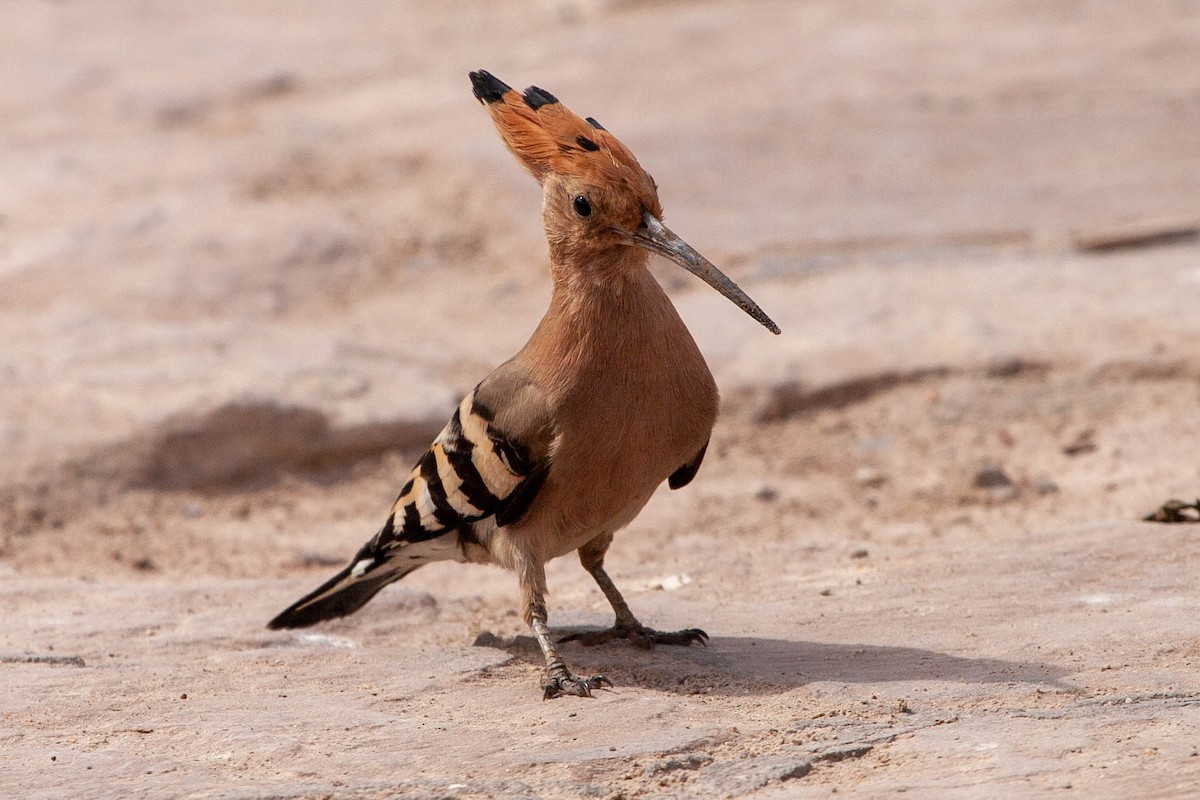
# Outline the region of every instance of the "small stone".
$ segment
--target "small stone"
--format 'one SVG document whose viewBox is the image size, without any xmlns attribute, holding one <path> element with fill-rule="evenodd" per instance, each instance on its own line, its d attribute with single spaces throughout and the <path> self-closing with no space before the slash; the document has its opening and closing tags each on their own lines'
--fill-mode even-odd
<svg viewBox="0 0 1200 800">
<path fill-rule="evenodd" d="M 852 559 L 863 559 L 869 557 L 869 551 L 865 548 L 861 548 L 855 550 L 851 552 L 850 557 Z"/>
<path fill-rule="evenodd" d="M 1178 499 L 1170 499 L 1156 511 L 1141 518 L 1145 521 L 1172 523 L 1191 523 L 1200 522 L 1200 498 L 1194 503 L 1187 503 Z"/>
<path fill-rule="evenodd" d="M 1068 456 L 1075 456 L 1095 451 L 1097 447 L 1093 439 L 1095 430 L 1090 429 L 1079 432 L 1072 441 L 1061 448 L 1063 453 Z"/>
<path fill-rule="evenodd" d="M 780 781 L 785 781 L 802 778 L 812 772 L 813 768 L 813 763 L 805 761 L 798 764 L 779 775 Z"/>
<path fill-rule="evenodd" d="M 877 488 L 883 486 L 888 480 L 887 476 L 873 467 L 865 466 L 856 470 L 854 477 L 856 482 L 861 485 L 872 488 Z"/>
<path fill-rule="evenodd" d="M 828 597 L 833 595 L 833 590 L 829 588 L 825 588 L 820 591 L 820 595 Z"/>
<path fill-rule="evenodd" d="M 992 466 L 982 468 L 975 473 L 974 480 L 974 486 L 978 488 L 995 489 L 999 489 L 1014 486 L 1013 481 L 1001 468 Z"/>
<path fill-rule="evenodd" d="M 504 644 L 503 640 L 490 631 L 484 631 L 477 635 L 473 643 L 474 647 L 489 647 L 503 650 Z"/>
<path fill-rule="evenodd" d="M 1047 479 L 1040 479 L 1034 485 L 1034 491 L 1039 495 L 1046 495 L 1056 493 L 1059 491 L 1059 486 L 1053 480 Z"/>
<path fill-rule="evenodd" d="M 768 485 L 764 485 L 754 495 L 757 500 L 764 502 L 772 502 L 778 499 L 779 493 L 775 487 Z"/>
</svg>

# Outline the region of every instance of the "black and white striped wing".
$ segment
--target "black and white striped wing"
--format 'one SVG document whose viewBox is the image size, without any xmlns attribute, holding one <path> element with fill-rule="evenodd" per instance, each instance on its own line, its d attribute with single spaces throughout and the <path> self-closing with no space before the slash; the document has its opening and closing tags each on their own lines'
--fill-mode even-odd
<svg viewBox="0 0 1200 800">
<path fill-rule="evenodd" d="M 549 467 L 550 424 L 539 394 L 504 391 L 506 382 L 484 382 L 464 399 L 444 429 L 412 471 L 381 530 L 361 548 L 346 568 L 268 623 L 269 628 L 303 627 L 355 612 L 384 587 L 426 563 L 447 559 L 464 560 L 475 541 L 473 525 L 493 517 L 496 526 L 509 525 L 522 517 L 545 480 Z M 501 408 L 502 424 L 489 400 L 517 402 L 516 408 Z"/>
<path fill-rule="evenodd" d="M 421 542 L 493 516 L 498 526 L 511 524 L 522 516 L 546 477 L 548 459 L 536 457 L 536 443 L 532 446 L 497 428 L 494 411 L 476 398 L 478 390 L 464 399 L 449 422 L 414 469 L 393 506 L 391 515 L 374 542 L 379 549 L 394 544 Z"/>
</svg>

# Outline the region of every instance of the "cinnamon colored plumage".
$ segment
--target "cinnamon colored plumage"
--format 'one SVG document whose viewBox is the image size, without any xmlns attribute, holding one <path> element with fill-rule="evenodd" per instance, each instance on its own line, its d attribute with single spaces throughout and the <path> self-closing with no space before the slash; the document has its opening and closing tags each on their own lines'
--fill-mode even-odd
<svg viewBox="0 0 1200 800">
<path fill-rule="evenodd" d="M 613 535 L 636 516 L 662 481 L 677 489 L 691 482 L 702 461 L 717 414 L 718 390 L 704 359 L 669 299 L 647 269 L 649 253 L 661 254 L 709 283 L 774 333 L 780 330 L 734 283 L 664 226 L 656 184 L 625 146 L 593 119 L 577 117 L 548 92 L 533 86 L 520 94 L 484 70 L 470 74 L 475 96 L 483 103 L 506 145 L 543 187 L 543 224 L 549 245 L 553 291 L 550 307 L 524 348 L 476 385 L 408 477 L 383 526 L 340 573 L 270 621 L 270 628 L 302 627 L 357 611 L 384 587 L 429 562 L 443 560 L 500 565 L 517 572 L 524 616 L 546 657 L 544 696 L 584 695 L 609 682 L 604 676 L 575 677 L 563 662 L 547 629 L 545 562 L 575 550 L 613 606 L 617 618 L 612 629 L 567 637 L 592 644 L 623 637 L 639 645 L 704 643 L 708 636 L 696 628 L 663 634 L 637 621 L 602 566 Z"/>
</svg>

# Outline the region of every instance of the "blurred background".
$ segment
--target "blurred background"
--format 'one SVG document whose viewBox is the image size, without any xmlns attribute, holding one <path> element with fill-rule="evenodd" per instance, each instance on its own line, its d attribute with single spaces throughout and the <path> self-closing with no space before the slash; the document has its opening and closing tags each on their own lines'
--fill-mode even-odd
<svg viewBox="0 0 1200 800">
<path fill-rule="evenodd" d="M 169 768 L 157 797 L 230 779 L 265 796 L 327 796 L 355 762 L 359 781 L 378 778 L 381 751 L 458 780 L 463 762 L 500 776 L 477 796 L 510 794 L 510 766 L 543 790 L 565 773 L 495 755 L 500 744 L 527 755 L 537 724 L 545 754 L 591 724 L 604 747 L 564 757 L 648 797 L 666 773 L 607 760 L 620 744 L 676 753 L 703 730 L 716 737 L 692 766 L 783 751 L 801 741 L 857 741 L 831 717 L 893 731 L 930 727 L 891 762 L 928 768 L 877 773 L 888 787 L 968 773 L 995 790 L 995 753 L 1020 776 L 1021 753 L 994 743 L 1031 742 L 1032 705 L 1076 702 L 1027 683 L 1058 674 L 1123 699 L 1188 683 L 1194 672 L 1195 560 L 1185 540 L 1132 525 L 1167 499 L 1200 494 L 1200 1 L 932 0 L 385 2 L 8 0 L 0 17 L 0 577 L 7 607 L 0 653 L 71 653 L 110 670 L 21 672 L 0 704 L 28 721 L 3 739 L 26 778 L 61 796 L 91 792 L 93 771 L 44 776 L 47 753 L 73 753 L 109 776 Z M 466 76 L 483 67 L 518 89 L 535 83 L 622 138 L 657 180 L 670 226 L 740 283 L 784 329 L 777 338 L 671 264 L 654 264 L 723 387 L 723 411 L 703 471 L 686 492 L 659 494 L 612 548 L 607 566 L 648 623 L 708 627 L 716 646 L 663 658 L 619 649 L 568 657 L 636 687 L 572 721 L 515 701 L 535 688 L 537 663 L 469 645 L 477 632 L 522 633 L 511 575 L 449 566 L 423 569 L 320 640 L 265 633 L 262 622 L 348 557 L 378 526 L 404 475 L 466 390 L 524 343 L 550 298 L 538 188 L 503 149 Z M 1153 794 L 1143 775 L 1178 781 L 1180 759 L 1117 760 L 1114 741 L 1159 754 L 1197 739 L 1162 739 L 1098 701 L 1036 723 L 1056 732 L 1054 774 L 1094 796 Z M 552 623 L 607 624 L 608 606 L 571 558 L 551 564 Z M 712 796 L 730 796 L 749 761 L 708 771 Z M 307 685 L 283 711 L 279 666 Z M 992 728 L 937 727 L 994 707 Z M 1130 613 L 1091 618 L 1122 601 Z M 233 730 L 240 760 L 224 761 Z M 320 756 L 336 740 L 343 761 Z"/>
<path fill-rule="evenodd" d="M 254 490 L 299 475 L 298 493 L 380 467 L 379 457 L 424 444 L 463 392 L 524 342 L 549 298 L 538 190 L 503 149 L 467 83 L 468 70 L 485 67 L 517 87 L 537 83 L 622 137 L 657 178 L 671 225 L 741 282 L 786 329 L 775 341 L 682 271 L 656 264 L 724 386 L 730 439 L 762 436 L 756 425 L 802 417 L 814 392 L 844 405 L 886 387 L 999 370 L 1028 378 L 1061 367 L 1082 383 L 1047 404 L 1082 409 L 1095 369 L 1185 379 L 1197 369 L 1200 191 L 1200 10 L 1195 2 L 659 2 L 567 1 L 522 3 L 291 3 L 15 2 L 7 9 L 0 33 L 0 473 L 5 558 L 57 571 L 67 550 L 85 546 L 98 564 L 170 562 L 147 530 L 184 525 L 202 504 L 188 493 L 252 493 L 238 508 L 257 509 Z M 82 543 L 113 503 L 135 503 L 108 522 L 114 541 Z M 994 462 L 985 433 L 972 429 L 982 451 L 950 460 Z M 1069 439 L 1096 427 L 1075 419 L 1055 423 Z M 243 514 L 243 539 L 260 538 Z"/>
</svg>

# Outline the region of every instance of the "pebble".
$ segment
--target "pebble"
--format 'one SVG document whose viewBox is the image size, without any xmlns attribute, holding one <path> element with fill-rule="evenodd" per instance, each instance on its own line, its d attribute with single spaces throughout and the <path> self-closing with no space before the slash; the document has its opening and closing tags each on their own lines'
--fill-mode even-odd
<svg viewBox="0 0 1200 800">
<path fill-rule="evenodd" d="M 982 468 L 975 473 L 974 480 L 974 486 L 978 488 L 984 488 L 995 489 L 1009 487 L 1014 485 L 1012 480 L 1001 468 L 992 466 Z"/>
<path fill-rule="evenodd" d="M 873 467 L 866 466 L 857 469 L 854 476 L 857 483 L 863 486 L 877 488 L 885 484 L 888 480 L 887 476 Z"/>
<path fill-rule="evenodd" d="M 774 487 L 769 485 L 765 485 L 756 492 L 755 497 L 757 500 L 765 502 L 772 502 L 779 498 L 779 491 Z"/>
<path fill-rule="evenodd" d="M 477 635 L 473 643 L 474 647 L 487 647 L 503 649 L 504 645 L 504 641 L 490 631 L 485 631 Z"/>
</svg>

